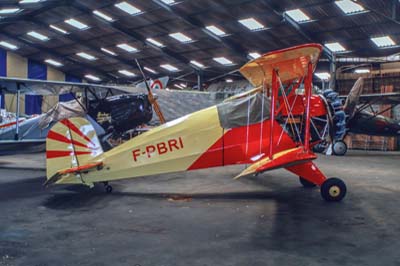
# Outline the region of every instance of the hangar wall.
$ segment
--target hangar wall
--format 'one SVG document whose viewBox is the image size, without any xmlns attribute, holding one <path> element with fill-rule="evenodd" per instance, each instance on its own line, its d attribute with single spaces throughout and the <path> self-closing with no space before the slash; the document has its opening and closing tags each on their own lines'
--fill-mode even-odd
<svg viewBox="0 0 400 266">
<path fill-rule="evenodd" d="M 0 76 L 6 77 L 25 78 L 60 81 L 81 82 L 83 81 L 79 78 L 66 74 L 52 67 L 40 62 L 33 61 L 13 53 L 0 48 Z M 20 95 L 20 112 L 24 114 L 40 114 L 41 112 L 45 112 L 59 101 L 67 100 L 69 99 L 65 95 L 55 96 L 25 95 Z M 1 102 L 1 108 L 5 108 L 11 112 L 16 112 L 16 95 L 10 94 L 5 94 Z"/>
</svg>

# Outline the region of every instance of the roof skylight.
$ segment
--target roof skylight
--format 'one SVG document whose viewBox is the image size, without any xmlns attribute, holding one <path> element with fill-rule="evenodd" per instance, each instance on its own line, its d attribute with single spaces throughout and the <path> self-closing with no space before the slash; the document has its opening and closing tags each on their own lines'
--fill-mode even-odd
<svg viewBox="0 0 400 266">
<path fill-rule="evenodd" d="M 72 26 L 81 30 L 85 30 L 89 28 L 89 26 L 84 23 L 81 22 L 75 19 L 72 18 L 70 19 L 65 20 L 65 24 L 66 23 Z"/>
<path fill-rule="evenodd" d="M 161 0 L 162 2 L 166 4 L 171 5 L 177 2 L 174 1 L 176 0 Z"/>
<path fill-rule="evenodd" d="M 384 48 L 389 47 L 397 45 L 396 44 L 391 38 L 390 36 L 383 36 L 381 37 L 374 37 L 370 39 L 376 44 L 379 48 Z"/>
<path fill-rule="evenodd" d="M 97 81 L 101 81 L 102 80 L 98 77 L 90 74 L 86 74 L 88 75 L 85 75 L 85 77 L 91 80 L 99 82 Z"/>
<path fill-rule="evenodd" d="M 17 13 L 18 12 L 22 10 L 19 8 L 3 8 L 1 9 L 0 10 L 0 15 L 11 14 Z"/>
<path fill-rule="evenodd" d="M 100 17 L 109 22 L 111 22 L 115 20 L 111 17 L 100 11 L 96 10 L 94 10 L 93 13 L 94 14 Z"/>
<path fill-rule="evenodd" d="M 229 65 L 233 65 L 233 62 L 230 60 L 224 57 L 216 57 L 218 58 L 213 58 L 214 61 L 218 62 L 218 63 L 226 66 Z"/>
<path fill-rule="evenodd" d="M 45 1 L 46 0 L 20 0 L 19 3 L 20 4 L 26 4 L 37 3 Z"/>
<path fill-rule="evenodd" d="M 194 41 L 191 38 L 180 32 L 175 33 L 169 34 L 169 36 L 181 42 L 182 43 L 188 43 Z"/>
<path fill-rule="evenodd" d="M 17 50 L 19 47 L 11 43 L 4 41 L 0 41 L 0 45 L 6 48 L 13 50 Z"/>
<path fill-rule="evenodd" d="M 49 64 L 54 66 L 59 67 L 63 66 L 64 65 L 60 62 L 52 59 L 46 59 L 45 62 Z"/>
<path fill-rule="evenodd" d="M 49 25 L 49 27 L 63 34 L 68 34 L 68 32 L 61 28 L 54 25 Z"/>
<path fill-rule="evenodd" d="M 161 67 L 169 71 L 173 72 L 177 72 L 180 70 L 174 66 L 170 64 L 164 64 L 159 66 L 161 66 Z"/>
<path fill-rule="evenodd" d="M 96 60 L 98 59 L 94 56 L 84 52 L 80 52 L 75 55 L 77 55 L 85 59 L 92 61 Z"/>
<path fill-rule="evenodd" d="M 304 12 L 299 9 L 293 9 L 295 10 L 291 10 L 284 12 L 290 17 L 297 22 L 301 23 L 305 22 L 310 21 L 310 17 L 305 14 Z"/>
<path fill-rule="evenodd" d="M 154 70 L 150 68 L 146 67 L 144 67 L 144 71 L 145 70 L 151 73 L 155 74 L 159 73 Z"/>
<path fill-rule="evenodd" d="M 195 66 L 199 67 L 200 68 L 205 68 L 205 66 L 201 63 L 198 62 L 194 60 L 192 60 L 189 62 Z"/>
<path fill-rule="evenodd" d="M 163 48 L 161 47 L 165 47 L 166 46 L 162 43 L 152 38 L 147 38 L 146 40 L 151 43 L 157 46 Z"/>
<path fill-rule="evenodd" d="M 178 84 L 174 84 L 174 86 L 182 90 L 185 89 L 183 87 Z"/>
<path fill-rule="evenodd" d="M 252 59 L 256 59 L 262 56 L 258 53 L 256 52 L 252 52 L 248 54 Z"/>
<path fill-rule="evenodd" d="M 127 13 L 131 15 L 135 15 L 141 13 L 142 11 L 138 8 L 124 1 L 114 5 L 116 6 L 116 7 Z"/>
<path fill-rule="evenodd" d="M 206 29 L 218 36 L 225 36 L 226 34 L 227 33 L 223 31 L 223 30 L 216 26 L 212 25 L 208 26 L 207 25 Z"/>
<path fill-rule="evenodd" d="M 101 52 L 102 51 L 113 56 L 117 56 L 118 55 L 114 52 L 110 50 L 105 48 L 101 48 Z"/>
<path fill-rule="evenodd" d="M 125 43 L 121 43 L 123 44 L 118 44 L 117 47 L 130 53 L 133 53 L 138 51 L 138 49 L 132 46 Z"/>
<path fill-rule="evenodd" d="M 363 6 L 350 0 L 342 0 L 338 1 L 335 1 L 335 4 L 346 14 L 354 14 L 362 12 L 366 11 L 365 10 Z"/>
<path fill-rule="evenodd" d="M 240 23 L 246 27 L 250 30 L 253 31 L 257 31 L 265 29 L 265 26 L 256 20 L 257 19 L 252 18 L 248 18 L 246 19 L 242 19 L 238 21 Z"/>
<path fill-rule="evenodd" d="M 325 45 L 330 51 L 335 52 L 344 52 L 346 51 L 346 47 L 345 49 L 341 44 L 337 42 L 332 42 L 334 43 L 326 43 Z"/>
<path fill-rule="evenodd" d="M 128 77 L 132 77 L 136 76 L 136 74 L 127 70 L 121 70 L 117 71 L 121 74 L 122 74 Z"/>
<path fill-rule="evenodd" d="M 33 31 L 31 31 L 26 34 L 32 37 L 41 41 L 48 41 L 49 39 L 50 38 L 40 33 Z"/>
</svg>

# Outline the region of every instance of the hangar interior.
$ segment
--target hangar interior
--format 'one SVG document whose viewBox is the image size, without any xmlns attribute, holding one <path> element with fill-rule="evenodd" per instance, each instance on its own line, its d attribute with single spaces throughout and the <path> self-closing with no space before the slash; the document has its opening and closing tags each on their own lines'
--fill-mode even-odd
<svg viewBox="0 0 400 266">
<path fill-rule="evenodd" d="M 0 265 L 52 265 L 56 264 L 107 265 L 302 265 L 398 265 L 400 261 L 397 250 L 399 212 L 395 204 L 398 191 L 398 166 L 400 141 L 400 0 L 141 0 L 0 0 L 0 209 L 5 215 L 0 216 Z M 293 138 L 308 148 L 307 127 L 311 128 L 311 139 L 318 137 L 312 148 L 318 154 L 317 165 L 330 177 L 337 176 L 346 181 L 348 194 L 342 203 L 324 203 L 313 190 L 299 187 L 297 178 L 281 169 L 231 180 L 240 173 L 246 173 L 251 162 L 240 165 L 179 173 L 156 174 L 115 183 L 113 188 L 103 181 L 95 183 L 93 188 L 80 185 L 43 186 L 49 171 L 49 154 L 45 152 L 46 135 L 56 121 L 51 120 L 35 140 L 24 140 L 36 127 L 31 124 L 53 116 L 69 118 L 60 113 L 76 108 L 99 124 L 101 135 L 95 126 L 104 153 L 147 133 L 161 124 L 174 125 L 190 119 L 193 112 L 221 105 L 242 93 L 250 93 L 257 85 L 241 73 L 241 68 L 279 50 L 319 43 L 321 51 L 311 77 L 313 97 L 322 97 L 328 115 L 307 125 L 308 116 L 288 117 L 284 125 L 287 132 L 297 118 L 303 126 Z M 161 143 L 172 151 L 186 146 L 177 138 L 145 147 L 142 158 L 153 147 L 160 155 Z M 292 82 L 302 96 L 307 97 L 306 74 Z M 187 133 L 205 143 L 215 136 L 205 131 L 204 136 Z M 203 128 L 211 128 L 214 117 L 205 111 L 203 120 L 210 122 Z M 226 134 L 235 131 L 221 126 L 223 146 Z M 250 122 L 250 107 L 247 107 L 247 128 Z M 223 150 L 221 165 L 225 165 L 226 155 Z M 71 138 L 70 143 L 76 156 L 75 143 Z M 263 134 L 258 132 L 260 140 L 260 157 Z M 100 172 L 104 164 L 96 164 Z M 183 126 L 182 133 L 191 128 Z"/>
</svg>

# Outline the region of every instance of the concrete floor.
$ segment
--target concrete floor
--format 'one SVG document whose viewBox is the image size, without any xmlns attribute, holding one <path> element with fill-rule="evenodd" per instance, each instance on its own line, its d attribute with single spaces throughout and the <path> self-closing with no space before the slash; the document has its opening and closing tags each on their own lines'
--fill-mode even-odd
<svg viewBox="0 0 400 266">
<path fill-rule="evenodd" d="M 399 206 L 400 184 L 399 166 L 400 154 L 382 154 L 354 152 L 345 157 L 320 157 L 317 162 L 321 169 L 329 176 L 343 177 L 348 187 L 348 195 L 342 203 L 327 203 L 322 200 L 317 189 L 302 189 L 296 177 L 282 170 L 265 173 L 259 176 L 234 180 L 230 179 L 244 168 L 240 166 L 127 180 L 113 184 L 114 190 L 113 194 L 105 194 L 101 185 L 91 190 L 78 186 L 43 188 L 44 174 L 43 170 L 0 169 L 0 265 L 61 265 L 128 265 L 133 266 L 192 265 L 325 265 L 400 265 L 400 210 Z"/>
</svg>

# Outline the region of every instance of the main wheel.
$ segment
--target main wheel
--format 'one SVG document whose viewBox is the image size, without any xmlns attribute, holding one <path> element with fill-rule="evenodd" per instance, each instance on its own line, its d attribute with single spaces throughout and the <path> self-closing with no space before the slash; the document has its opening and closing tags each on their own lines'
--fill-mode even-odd
<svg viewBox="0 0 400 266">
<path fill-rule="evenodd" d="M 333 144 L 332 151 L 333 149 L 333 154 L 338 156 L 342 156 L 346 154 L 347 150 L 347 144 L 343 141 L 339 140 L 341 141 L 337 141 Z"/>
<path fill-rule="evenodd" d="M 300 176 L 299 175 L 299 179 L 300 183 L 304 186 L 302 187 L 308 188 L 312 188 L 316 186 L 315 184 L 311 182 Z"/>
<path fill-rule="evenodd" d="M 345 183 L 340 179 L 338 178 L 333 177 L 326 180 L 322 185 L 320 189 L 321 195 L 324 200 L 331 202 L 336 201 L 334 202 L 340 201 L 345 197 L 347 190 Z"/>
</svg>

